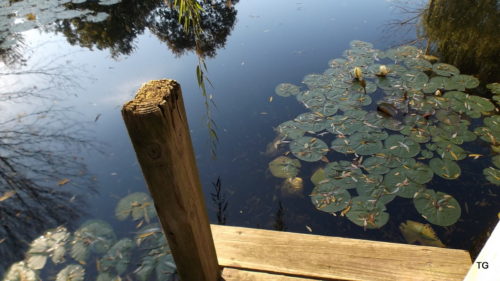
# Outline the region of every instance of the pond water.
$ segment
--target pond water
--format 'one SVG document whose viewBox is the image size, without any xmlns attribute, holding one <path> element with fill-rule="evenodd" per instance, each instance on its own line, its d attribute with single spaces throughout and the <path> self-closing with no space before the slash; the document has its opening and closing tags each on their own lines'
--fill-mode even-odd
<svg viewBox="0 0 500 281">
<path fill-rule="evenodd" d="M 500 209 L 499 191 L 498 98 L 500 79 L 498 29 L 500 8 L 497 1 L 341 1 L 214 1 L 203 6 L 201 38 L 184 33 L 176 11 L 168 1 L 83 1 L 57 0 L 43 2 L 2 0 L 0 16 L 1 97 L 0 204 L 0 276 L 10 269 L 4 280 L 34 280 L 72 275 L 78 280 L 96 280 L 113 280 L 117 275 L 130 280 L 170 280 L 175 269 L 161 236 L 140 170 L 119 111 L 145 81 L 170 77 L 181 84 L 195 152 L 211 223 L 403 243 L 413 242 L 464 249 L 476 254 L 489 228 L 497 222 Z M 200 59 L 206 63 L 207 97 L 202 96 L 195 71 Z M 279 126 L 293 119 L 292 126 Z M 322 168 L 326 176 L 315 173 Z"/>
</svg>

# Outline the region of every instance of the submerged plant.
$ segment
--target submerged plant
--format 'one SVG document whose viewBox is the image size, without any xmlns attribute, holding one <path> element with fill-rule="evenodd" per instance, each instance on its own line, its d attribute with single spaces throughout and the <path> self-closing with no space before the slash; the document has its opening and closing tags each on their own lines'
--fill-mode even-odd
<svg viewBox="0 0 500 281">
<path fill-rule="evenodd" d="M 385 51 L 375 50 L 372 44 L 360 41 L 352 41 L 351 49 L 344 51 L 344 58 L 332 59 L 323 74 L 308 74 L 303 79 L 306 89 L 289 83 L 282 83 L 276 87 L 276 93 L 283 97 L 295 97 L 308 111 L 280 124 L 276 129 L 282 143 L 289 143 L 290 154 L 298 159 L 281 156 L 270 163 L 271 173 L 280 178 L 296 177 L 301 167 L 300 161 L 312 163 L 342 155 L 342 159 L 352 159 L 320 164 L 310 179 L 315 186 L 311 194 L 311 201 L 317 209 L 329 213 L 341 212 L 354 223 L 365 228 L 380 228 L 390 219 L 385 206 L 397 196 L 412 199 L 416 210 L 430 223 L 442 226 L 452 225 L 459 219 L 461 212 L 460 204 L 450 195 L 435 191 L 426 187 L 436 176 L 449 180 L 458 179 L 462 173 L 458 162 L 468 157 L 468 152 L 461 145 L 478 139 L 490 143 L 494 149 L 499 147 L 500 131 L 500 117 L 494 113 L 496 107 L 489 99 L 473 95 L 469 91 L 479 85 L 479 80 L 473 76 L 461 74 L 459 69 L 452 65 L 439 62 L 434 58 L 428 60 L 422 51 L 412 46 L 403 46 Z M 493 184 L 500 185 L 499 159 L 494 157 L 494 166 L 484 169 L 485 177 Z M 473 126 L 471 119 L 489 115 L 483 120 L 484 126 Z M 487 85 L 495 95 L 500 92 L 498 83 Z M 372 110 L 374 101 L 378 110 Z M 279 161 L 287 162 L 277 167 Z"/>
</svg>

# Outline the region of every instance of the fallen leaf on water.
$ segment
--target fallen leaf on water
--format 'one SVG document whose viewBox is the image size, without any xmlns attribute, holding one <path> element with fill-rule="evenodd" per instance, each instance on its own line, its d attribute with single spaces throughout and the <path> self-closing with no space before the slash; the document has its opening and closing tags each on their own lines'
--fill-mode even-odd
<svg viewBox="0 0 500 281">
<path fill-rule="evenodd" d="M 64 178 L 66 179 L 60 179 L 62 180 L 58 181 L 58 185 L 61 186 L 62 186 L 70 182 L 70 179 Z"/>
<path fill-rule="evenodd" d="M 4 242 L 6 239 L 7 238 L 4 238 L 0 239 L 0 244 Z"/>
<path fill-rule="evenodd" d="M 429 224 L 423 224 L 415 221 L 407 220 L 406 223 L 401 223 L 399 228 L 405 239 L 409 243 L 419 242 L 422 245 L 441 247 L 446 247 L 440 240 L 432 228 Z"/>
<path fill-rule="evenodd" d="M 273 101 L 273 97 L 271 95 L 269 98 L 269 102 L 272 102 Z"/>
<path fill-rule="evenodd" d="M 479 159 L 477 158 L 484 156 L 481 154 L 469 154 L 468 156 L 472 158 L 474 158 L 474 160 Z"/>
<path fill-rule="evenodd" d="M 263 115 L 267 115 L 269 113 L 265 112 L 262 112 L 259 114 Z"/>
<path fill-rule="evenodd" d="M 16 192 L 14 191 L 9 191 L 5 192 L 1 197 L 0 195 L 0 202 L 3 201 L 7 200 L 8 199 L 13 196 Z"/>
<path fill-rule="evenodd" d="M 36 15 L 32 13 L 27 14 L 25 15 L 26 19 L 30 21 L 34 21 L 36 19 Z"/>
<path fill-rule="evenodd" d="M 305 226 L 308 231 L 311 232 L 312 232 L 312 228 L 307 225 Z"/>
</svg>

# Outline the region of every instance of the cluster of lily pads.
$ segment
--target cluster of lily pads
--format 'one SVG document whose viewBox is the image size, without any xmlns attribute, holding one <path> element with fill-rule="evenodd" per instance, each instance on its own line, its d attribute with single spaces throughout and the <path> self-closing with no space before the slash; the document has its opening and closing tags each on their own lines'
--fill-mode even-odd
<svg viewBox="0 0 500 281">
<path fill-rule="evenodd" d="M 151 199 L 147 194 L 139 192 L 130 194 L 120 200 L 115 210 L 116 216 L 119 220 L 124 220 L 130 217 L 138 223 L 135 237 L 118 239 L 111 225 L 101 220 L 88 220 L 72 233 L 65 227 L 61 226 L 46 232 L 32 242 L 24 260 L 16 263 L 11 266 L 2 280 L 7 281 L 41 281 L 41 272 L 50 261 L 54 267 L 63 267 L 56 276 L 56 281 L 83 281 L 85 277 L 86 267 L 95 264 L 90 262 L 94 260 L 98 272 L 97 281 L 117 281 L 127 274 L 133 274 L 139 281 L 154 280 L 153 271 L 157 281 L 169 280 L 176 268 L 165 238 L 158 224 L 149 222 L 156 216 Z M 134 262 L 140 266 L 132 268 Z M 141 258 L 135 261 L 136 256 Z"/>
<path fill-rule="evenodd" d="M 360 41 L 351 41 L 351 49 L 344 51 L 343 57 L 331 60 L 328 68 L 321 74 L 309 74 L 302 79 L 307 89 L 288 83 L 279 84 L 275 90 L 277 95 L 285 97 L 293 96 L 309 110 L 293 119 L 279 124 L 276 129 L 281 137 L 280 142 L 288 144 L 291 156 L 288 152 L 269 163 L 270 169 L 274 176 L 287 179 L 297 178 L 302 162 L 326 162 L 310 177 L 315 186 L 310 196 L 313 203 L 318 210 L 334 214 L 339 211 L 354 223 L 365 228 L 380 228 L 390 219 L 385 206 L 397 196 L 412 199 L 416 210 L 430 223 L 442 226 L 453 225 L 460 217 L 461 209 L 459 204 L 451 195 L 425 188 L 435 175 L 448 180 L 459 179 L 461 172 L 459 161 L 469 157 L 479 157 L 461 147 L 464 143 L 474 141 L 478 137 L 492 145 L 493 151 L 499 147 L 500 133 L 500 115 L 495 115 L 496 106 L 489 99 L 469 94 L 470 90 L 479 86 L 479 80 L 472 76 L 461 74 L 455 66 L 437 62 L 438 58 L 426 55 L 415 46 L 403 46 L 383 51 L 374 49 L 372 44 Z M 500 185 L 500 156 L 493 156 L 493 162 L 496 168 L 490 167 L 484 170 L 487 180 L 496 185 Z M 472 129 L 471 120 L 484 116 L 484 126 Z M 498 84 L 489 84 L 490 89 L 498 94 L 500 89 Z M 330 162 L 333 156 L 344 160 Z"/>
</svg>

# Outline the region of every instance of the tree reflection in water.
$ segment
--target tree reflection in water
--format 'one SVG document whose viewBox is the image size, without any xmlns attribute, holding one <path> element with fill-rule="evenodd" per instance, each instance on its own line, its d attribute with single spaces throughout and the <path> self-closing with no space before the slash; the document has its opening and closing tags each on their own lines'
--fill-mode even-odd
<svg viewBox="0 0 500 281">
<path fill-rule="evenodd" d="M 481 81 L 486 82 L 493 82 L 500 81 L 500 72 L 498 72 L 500 61 L 500 42 L 499 37 L 500 33 L 499 29 L 500 25 L 500 8 L 497 0 L 479 0 L 475 1 L 461 0 L 431 0 L 422 16 L 420 23 L 420 30 L 429 40 L 433 49 L 440 55 L 442 60 L 454 65 L 460 69 L 467 73 L 477 73 Z"/>
<path fill-rule="evenodd" d="M 0 277 L 8 265 L 18 259 L 22 259 L 29 242 L 48 229 L 64 224 L 69 225 L 82 215 L 84 200 L 80 193 L 94 189 L 91 178 L 82 159 L 75 157 L 77 150 L 96 146 L 85 138 L 86 130 L 84 123 L 77 122 L 71 109 L 37 105 L 35 109 L 27 113 L 9 114 L 7 109 L 32 103 L 41 104 L 41 99 L 50 100 L 56 98 L 52 91 L 61 90 L 72 92 L 78 85 L 68 70 L 69 64 L 62 60 L 50 60 L 50 63 L 27 68 L 19 65 L 3 66 L 0 72 L 0 100 L 4 109 L 0 118 L 0 257 Z M 76 191 L 85 185 L 85 190 Z"/>
</svg>

